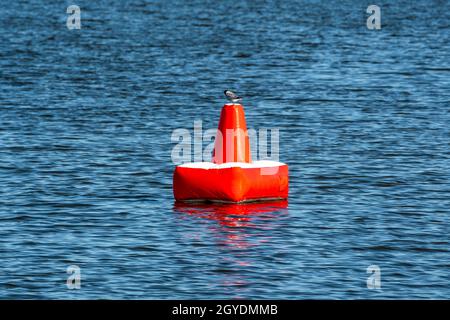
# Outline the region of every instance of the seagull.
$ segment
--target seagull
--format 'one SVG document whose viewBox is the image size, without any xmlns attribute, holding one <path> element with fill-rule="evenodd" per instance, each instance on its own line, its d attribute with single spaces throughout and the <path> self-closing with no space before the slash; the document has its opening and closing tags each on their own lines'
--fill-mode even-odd
<svg viewBox="0 0 450 320">
<path fill-rule="evenodd" d="M 228 100 L 232 102 L 233 103 L 237 103 L 243 100 L 242 99 L 242 98 L 237 95 L 233 92 L 229 90 L 225 90 L 224 93 Z"/>
</svg>

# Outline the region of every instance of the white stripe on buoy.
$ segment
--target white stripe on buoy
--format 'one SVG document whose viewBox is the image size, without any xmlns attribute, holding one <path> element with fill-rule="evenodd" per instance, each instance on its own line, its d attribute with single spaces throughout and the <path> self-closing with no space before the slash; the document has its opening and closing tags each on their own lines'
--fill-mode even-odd
<svg viewBox="0 0 450 320">
<path fill-rule="evenodd" d="M 248 168 L 255 168 L 276 167 L 281 166 L 286 164 L 279 162 L 275 161 L 263 160 L 255 161 L 251 163 L 237 162 L 229 162 L 220 164 L 216 164 L 211 162 L 195 162 L 179 165 L 179 167 L 191 168 L 204 169 L 218 169 L 235 167 Z"/>
</svg>

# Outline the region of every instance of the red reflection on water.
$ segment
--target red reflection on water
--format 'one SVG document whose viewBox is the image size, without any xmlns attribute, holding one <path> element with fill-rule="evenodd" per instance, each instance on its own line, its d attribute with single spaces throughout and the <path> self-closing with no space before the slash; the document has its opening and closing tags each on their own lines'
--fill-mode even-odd
<svg viewBox="0 0 450 320">
<path fill-rule="evenodd" d="M 239 204 L 205 203 L 193 203 L 175 202 L 174 210 L 180 213 L 191 215 L 217 221 L 221 225 L 227 227 L 246 227 L 251 226 L 251 220 L 258 217 L 271 218 L 275 218 L 276 214 L 288 207 L 288 200 L 279 200 L 281 201 L 267 202 L 259 202 Z"/>
<path fill-rule="evenodd" d="M 280 219 L 287 214 L 288 200 L 282 201 L 236 204 L 198 203 L 191 203 L 175 202 L 174 207 L 174 212 L 180 213 L 185 217 L 192 217 L 209 220 L 217 223 L 208 224 L 208 233 L 204 234 L 205 229 L 200 227 L 198 229 L 201 234 L 200 239 L 204 239 L 209 243 L 213 242 L 221 248 L 227 248 L 227 254 L 223 254 L 217 255 L 218 265 L 226 266 L 225 268 L 233 270 L 245 270 L 254 266 L 255 260 L 250 257 L 255 254 L 254 248 L 269 243 L 272 236 L 271 230 L 278 230 Z M 246 273 L 223 273 L 223 278 L 220 283 L 224 288 L 231 288 L 234 292 L 234 298 L 240 298 L 242 294 L 251 283 L 246 277 Z"/>
</svg>

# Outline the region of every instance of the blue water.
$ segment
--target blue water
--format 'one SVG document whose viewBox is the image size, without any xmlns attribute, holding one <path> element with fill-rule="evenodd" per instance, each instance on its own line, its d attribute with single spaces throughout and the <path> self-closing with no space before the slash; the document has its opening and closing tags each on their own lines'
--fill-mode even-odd
<svg viewBox="0 0 450 320">
<path fill-rule="evenodd" d="M 310 299 L 397 298 L 450 298 L 450 10 L 449 1 L 241 1 L 79 1 L 10 1 L 1 5 L 0 18 L 0 298 L 51 299 L 112 298 L 173 299 L 248 298 Z M 180 127 L 192 130 L 195 120 L 202 120 L 204 129 L 216 129 L 225 88 L 232 88 L 242 95 L 249 128 L 280 128 L 280 159 L 290 167 L 290 194 L 288 202 L 242 206 L 176 205 L 172 195 L 172 131 Z M 382 30 L 368 30 L 366 7 L 372 3 L 381 6 Z M 81 30 L 66 29 L 66 7 L 73 3 L 81 7 Z M 81 289 L 69 290 L 66 285 L 68 265 L 81 267 Z M 378 265 L 381 271 L 381 290 L 366 288 L 369 265 Z"/>
</svg>

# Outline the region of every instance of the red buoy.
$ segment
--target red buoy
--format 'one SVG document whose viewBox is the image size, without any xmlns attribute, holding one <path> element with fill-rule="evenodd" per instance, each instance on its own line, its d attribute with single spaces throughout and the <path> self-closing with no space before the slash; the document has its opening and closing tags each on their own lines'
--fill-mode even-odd
<svg viewBox="0 0 450 320">
<path fill-rule="evenodd" d="M 288 199 L 288 168 L 286 164 L 274 161 L 252 161 L 251 156 L 249 139 L 243 107 L 239 104 L 225 104 L 222 109 L 214 147 L 212 162 L 197 162 L 180 165 L 176 167 L 173 179 L 173 190 L 175 199 L 179 201 L 208 201 L 231 202 L 237 203 L 251 201 L 283 199 Z"/>
</svg>

